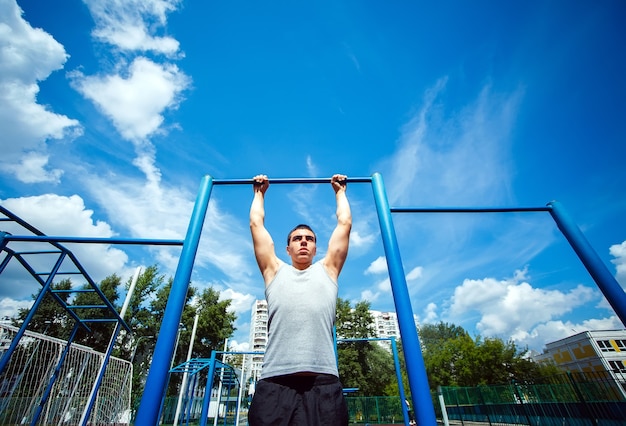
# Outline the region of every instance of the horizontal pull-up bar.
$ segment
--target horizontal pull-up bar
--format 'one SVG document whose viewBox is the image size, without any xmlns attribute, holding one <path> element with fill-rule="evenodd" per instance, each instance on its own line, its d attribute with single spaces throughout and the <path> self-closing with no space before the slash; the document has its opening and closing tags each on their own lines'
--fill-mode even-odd
<svg viewBox="0 0 626 426">
<path fill-rule="evenodd" d="M 152 245 L 173 245 L 182 246 L 184 242 L 183 240 L 170 240 L 148 239 L 113 238 L 80 237 L 64 237 L 39 235 L 27 236 L 5 235 L 4 239 L 8 241 L 31 242 L 69 243 L 89 243 L 112 244 Z"/>
<path fill-rule="evenodd" d="M 551 207 L 547 206 L 542 207 L 463 207 L 433 207 L 429 208 L 419 207 L 391 207 L 390 210 L 393 213 L 490 213 L 513 212 L 547 212 L 551 211 Z"/>
<path fill-rule="evenodd" d="M 270 184 L 317 184 L 330 183 L 332 178 L 269 178 Z M 249 179 L 213 179 L 212 181 L 214 185 L 251 185 L 256 182 L 250 177 Z M 348 177 L 346 180 L 347 183 L 371 183 L 371 177 Z"/>
</svg>

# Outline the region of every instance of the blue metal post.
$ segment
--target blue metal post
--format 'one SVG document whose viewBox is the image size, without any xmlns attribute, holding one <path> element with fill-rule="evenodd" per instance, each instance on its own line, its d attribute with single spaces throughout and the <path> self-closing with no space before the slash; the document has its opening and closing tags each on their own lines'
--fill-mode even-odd
<svg viewBox="0 0 626 426">
<path fill-rule="evenodd" d="M 592 247 L 579 228 L 558 201 L 553 201 L 547 204 L 551 207 L 550 212 L 558 227 L 564 235 L 608 301 L 623 324 L 626 326 L 626 294 Z"/>
<path fill-rule="evenodd" d="M 410 421 L 408 413 L 408 408 L 405 403 L 406 397 L 404 392 L 404 388 L 399 359 L 395 337 L 390 338 L 395 368 L 399 389 L 399 393 L 404 420 L 406 425 L 408 425 Z"/>
<path fill-rule="evenodd" d="M 202 408 L 200 420 L 200 426 L 206 426 L 207 422 L 209 407 L 211 399 L 211 393 L 213 385 L 213 378 L 215 374 L 216 352 L 217 351 L 213 350 L 210 359 L 210 363 L 205 390 L 205 393 Z M 219 411 L 219 405 L 218 407 L 218 413 Z"/>
<path fill-rule="evenodd" d="M 153 358 L 136 418 L 136 425 L 158 425 L 161 401 L 165 391 L 172 359 L 174 355 L 175 346 L 178 329 L 185 303 L 195 257 L 198 247 L 212 189 L 212 177 L 207 175 L 202 180 L 191 217 L 179 262 L 170 293 L 155 348 Z"/>
<path fill-rule="evenodd" d="M 407 372 L 411 394 L 417 422 L 420 426 L 433 426 L 437 424 L 433 404 L 431 399 L 429 386 L 412 309 L 404 271 L 392 219 L 389 205 L 382 178 L 378 172 L 372 175 L 372 187 L 377 210 L 385 254 L 389 272 L 392 292 L 394 300 L 406 363 Z"/>
</svg>

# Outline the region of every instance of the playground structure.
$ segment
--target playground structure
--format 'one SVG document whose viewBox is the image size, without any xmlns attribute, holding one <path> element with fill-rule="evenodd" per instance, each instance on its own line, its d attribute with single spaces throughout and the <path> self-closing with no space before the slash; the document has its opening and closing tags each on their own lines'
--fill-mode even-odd
<svg viewBox="0 0 626 426">
<path fill-rule="evenodd" d="M 43 295 L 47 292 L 55 296 L 50 286 L 65 256 L 71 257 L 82 274 L 98 293 L 97 287 L 68 250 L 63 248 L 60 243 L 69 242 L 116 244 L 141 244 L 182 245 L 182 250 L 155 349 L 152 363 L 136 419 L 138 425 L 157 425 L 174 352 L 178 325 L 180 321 L 212 189 L 213 185 L 252 185 L 252 179 L 214 179 L 208 175 L 203 177 L 184 241 L 161 240 L 89 239 L 58 237 L 47 237 L 22 221 L 24 227 L 36 235 L 28 237 L 11 235 L 0 231 L 0 249 L 7 254 L 0 265 L 0 274 L 12 258 L 16 258 L 42 286 L 41 292 L 23 325 L 0 361 L 0 375 L 2 375 L 9 358 L 14 351 Z M 369 183 L 372 187 L 374 198 L 403 347 L 410 390 L 417 423 L 424 426 L 436 425 L 436 419 L 421 351 L 402 262 L 392 219 L 392 213 L 488 213 L 521 212 L 548 212 L 552 217 L 622 322 L 626 325 L 626 294 L 585 238 L 581 231 L 559 203 L 554 201 L 543 207 L 497 208 L 430 208 L 390 207 L 381 175 L 375 172 L 371 177 L 357 178 L 348 178 L 348 183 Z M 41 273 L 35 272 L 24 259 L 26 253 L 20 253 L 8 248 L 8 242 L 38 241 L 51 243 L 60 252 L 60 258 L 44 280 Z M 328 178 L 298 178 L 294 179 L 270 179 L 270 184 L 315 184 L 331 182 Z M 89 321 L 77 316 L 71 307 L 64 306 L 76 323 L 76 327 L 87 327 Z M 85 411 L 87 418 L 99 386 L 96 380 L 90 401 Z M 121 316 L 115 312 L 116 334 L 121 327 L 128 329 Z M 112 348 L 111 344 L 99 376 L 106 366 Z M 103 306 L 110 311 L 115 311 L 108 301 L 103 300 Z M 0 209 L 3 214 L 11 216 L 5 209 Z M 12 216 L 11 220 L 20 219 Z"/>
</svg>

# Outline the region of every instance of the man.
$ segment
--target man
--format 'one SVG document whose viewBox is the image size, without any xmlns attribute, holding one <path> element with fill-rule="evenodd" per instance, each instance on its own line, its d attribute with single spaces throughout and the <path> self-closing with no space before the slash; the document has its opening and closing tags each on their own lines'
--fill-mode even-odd
<svg viewBox="0 0 626 426">
<path fill-rule="evenodd" d="M 348 414 L 336 363 L 333 334 L 338 290 L 337 280 L 347 256 L 352 221 L 350 208 L 346 193 L 346 176 L 337 174 L 331 178 L 331 185 L 335 193 L 337 224 L 330 238 L 326 255 L 321 261 L 313 262 L 317 247 L 316 235 L 308 225 L 298 225 L 288 235 L 286 251 L 292 261 L 290 266 L 276 256 L 273 240 L 264 225 L 265 210 L 263 201 L 270 182 L 266 175 L 254 176 L 254 196 L 250 210 L 250 224 L 255 256 L 265 283 L 265 293 L 269 311 L 268 328 L 268 340 L 261 373 L 261 379 L 257 384 L 248 417 L 250 426 L 281 425 L 348 425 Z"/>
</svg>

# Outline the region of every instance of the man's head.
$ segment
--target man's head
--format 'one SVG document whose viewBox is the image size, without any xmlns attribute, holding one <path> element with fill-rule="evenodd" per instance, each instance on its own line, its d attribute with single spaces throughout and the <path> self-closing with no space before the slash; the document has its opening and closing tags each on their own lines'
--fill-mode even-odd
<svg viewBox="0 0 626 426">
<path fill-rule="evenodd" d="M 293 266 L 305 268 L 311 265 L 316 252 L 316 236 L 311 227 L 305 224 L 299 224 L 289 232 L 287 240 L 287 252 L 291 258 Z"/>
</svg>

